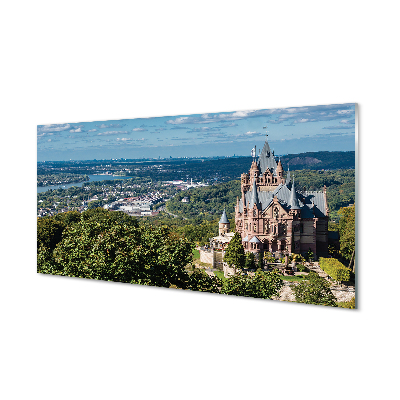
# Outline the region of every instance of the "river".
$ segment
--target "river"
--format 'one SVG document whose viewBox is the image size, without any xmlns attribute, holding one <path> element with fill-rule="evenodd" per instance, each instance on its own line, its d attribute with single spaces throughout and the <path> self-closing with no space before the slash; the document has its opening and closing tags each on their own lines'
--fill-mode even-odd
<svg viewBox="0 0 400 400">
<path fill-rule="evenodd" d="M 37 187 L 37 193 L 41 193 L 46 191 L 50 189 L 66 189 L 73 186 L 82 187 L 85 183 L 93 181 L 111 180 L 124 179 L 128 179 L 133 177 L 128 176 L 124 176 L 102 175 L 88 175 L 89 179 L 89 181 L 74 183 L 56 185 Z"/>
</svg>

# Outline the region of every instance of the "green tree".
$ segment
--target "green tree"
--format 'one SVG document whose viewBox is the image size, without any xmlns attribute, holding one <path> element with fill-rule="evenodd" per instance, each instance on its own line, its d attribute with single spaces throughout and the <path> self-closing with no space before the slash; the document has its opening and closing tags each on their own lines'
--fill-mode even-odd
<svg viewBox="0 0 400 400">
<path fill-rule="evenodd" d="M 295 295 L 296 302 L 300 303 L 320 305 L 337 307 L 336 300 L 330 289 L 331 284 L 325 279 L 321 277 L 315 272 L 312 271 L 308 274 L 307 279 L 297 284 L 295 283 L 291 284 L 291 287 Z"/>
<path fill-rule="evenodd" d="M 46 247 L 50 250 L 54 250 L 55 247 L 62 237 L 62 232 L 64 231 L 65 227 L 75 222 L 79 221 L 80 217 L 79 213 L 75 211 L 69 211 L 71 212 L 61 213 L 56 215 L 52 217 L 45 217 L 37 219 L 37 245 L 38 249 L 42 246 Z"/>
<path fill-rule="evenodd" d="M 314 256 L 313 252 L 312 251 L 310 247 L 309 249 L 306 253 L 305 255 L 305 259 L 308 261 L 312 261 L 312 260 Z"/>
<path fill-rule="evenodd" d="M 342 208 L 337 212 L 340 216 L 339 224 L 340 244 L 340 251 L 343 257 L 350 260 L 354 253 L 355 247 L 355 205 L 347 207 Z"/>
<path fill-rule="evenodd" d="M 221 293 L 231 295 L 259 298 L 270 299 L 274 296 L 277 296 L 284 283 L 276 271 L 268 272 L 262 272 L 261 270 L 257 270 L 253 275 L 245 275 L 237 274 L 228 278 L 228 279 L 223 282 Z"/>
<path fill-rule="evenodd" d="M 53 250 L 57 244 L 61 239 L 63 230 L 65 229 L 65 224 L 60 221 L 58 221 L 54 218 L 48 217 L 44 217 L 42 218 L 38 218 L 37 223 L 37 248 L 45 247 L 51 250 Z"/>
<path fill-rule="evenodd" d="M 203 270 L 196 267 L 190 276 L 187 287 L 188 289 L 196 291 L 202 291 L 214 293 L 220 293 L 220 288 L 222 284 L 220 279 L 215 276 L 210 276 Z"/>
<path fill-rule="evenodd" d="M 256 267 L 255 261 L 255 257 L 254 253 L 250 252 L 247 252 L 245 255 L 246 258 L 245 263 L 245 268 L 248 269 L 255 269 Z"/>
<path fill-rule="evenodd" d="M 94 218 L 81 218 L 80 221 L 66 227 L 62 235 L 62 239 L 56 246 L 52 254 L 48 247 L 40 246 L 38 257 L 38 272 L 103 280 L 135 283 L 165 287 L 174 286 L 186 289 L 190 277 L 184 267 L 192 261 L 192 244 L 185 239 L 179 238 L 166 227 L 152 227 L 140 228 L 123 222 L 119 224 L 114 215 L 110 211 L 107 218 L 104 214 L 97 222 Z"/>
<path fill-rule="evenodd" d="M 259 254 L 257 266 L 257 268 L 262 269 L 264 266 L 262 254 Z"/>
<path fill-rule="evenodd" d="M 224 260 L 230 267 L 234 267 L 236 272 L 236 268 L 243 268 L 245 265 L 245 254 L 240 234 L 236 232 L 230 241 L 228 245 L 225 253 Z"/>
</svg>

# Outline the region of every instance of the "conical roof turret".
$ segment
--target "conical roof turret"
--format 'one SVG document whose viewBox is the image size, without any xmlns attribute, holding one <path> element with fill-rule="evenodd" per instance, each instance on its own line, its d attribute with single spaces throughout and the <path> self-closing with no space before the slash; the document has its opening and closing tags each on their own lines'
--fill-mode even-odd
<svg viewBox="0 0 400 400">
<path fill-rule="evenodd" d="M 300 210 L 300 206 L 297 198 L 294 181 L 294 177 L 293 176 L 292 183 L 290 198 L 290 202 L 291 210 Z"/>
<path fill-rule="evenodd" d="M 251 208 L 253 208 L 255 204 L 257 208 L 260 209 L 260 205 L 257 192 L 256 179 L 256 177 L 254 177 L 253 182 L 253 186 L 251 194 L 251 196 L 248 207 Z"/>
<path fill-rule="evenodd" d="M 228 221 L 227 215 L 225 210 L 225 208 L 223 212 L 220 220 L 219 223 L 225 224 L 229 224 L 229 219 Z"/>
</svg>

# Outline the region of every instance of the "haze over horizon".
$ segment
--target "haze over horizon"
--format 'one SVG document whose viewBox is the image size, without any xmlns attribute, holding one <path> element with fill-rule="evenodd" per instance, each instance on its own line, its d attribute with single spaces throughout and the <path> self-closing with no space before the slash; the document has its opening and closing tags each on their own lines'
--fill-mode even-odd
<svg viewBox="0 0 400 400">
<path fill-rule="evenodd" d="M 132 119 L 39 125 L 37 129 L 37 161 L 66 161 L 70 160 L 159 158 L 233 156 L 250 156 L 251 150 L 256 144 L 258 150 L 264 145 L 266 131 L 263 127 L 268 126 L 268 141 L 275 154 L 292 154 L 317 151 L 355 151 L 355 103 L 286 108 L 225 112 Z"/>
</svg>

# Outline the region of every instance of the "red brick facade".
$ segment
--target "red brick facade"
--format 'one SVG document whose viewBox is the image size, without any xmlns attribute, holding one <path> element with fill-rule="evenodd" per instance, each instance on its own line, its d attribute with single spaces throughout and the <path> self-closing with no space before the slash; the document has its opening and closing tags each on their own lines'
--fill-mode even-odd
<svg viewBox="0 0 400 400">
<path fill-rule="evenodd" d="M 236 230 L 241 234 L 245 250 L 256 253 L 271 252 L 281 255 L 285 253 L 306 253 L 310 248 L 314 255 L 326 254 L 328 245 L 328 221 L 329 217 L 326 199 L 326 188 L 321 192 L 296 192 L 293 178 L 286 183 L 280 160 L 277 165 L 275 160 L 268 159 L 269 164 L 277 166 L 268 168 L 264 171 L 260 171 L 260 162 L 253 161 L 249 173 L 241 175 L 241 199 L 237 198 L 237 204 L 235 208 L 235 216 Z M 263 150 L 269 148 L 267 141 Z M 272 155 L 265 151 L 264 157 Z M 266 162 L 264 158 L 264 166 Z"/>
</svg>

